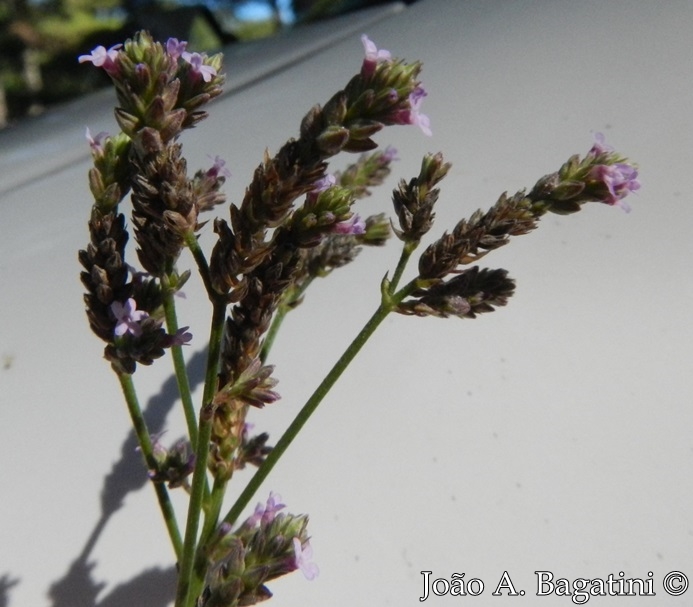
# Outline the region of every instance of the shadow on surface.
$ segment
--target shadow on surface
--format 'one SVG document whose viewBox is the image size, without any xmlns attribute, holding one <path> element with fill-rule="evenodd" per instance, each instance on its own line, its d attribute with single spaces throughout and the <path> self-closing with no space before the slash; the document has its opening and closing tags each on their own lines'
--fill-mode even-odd
<svg viewBox="0 0 693 607">
<path fill-rule="evenodd" d="M 0 607 L 8 607 L 9 603 L 8 592 L 11 588 L 19 583 L 19 579 L 11 579 L 10 574 L 6 573 L 0 576 Z"/>
<path fill-rule="evenodd" d="M 175 565 L 168 568 L 151 568 L 124 583 L 117 585 L 104 598 L 96 599 L 106 584 L 93 579 L 92 572 L 95 563 L 88 560 L 109 520 L 122 506 L 127 495 L 140 489 L 149 482 L 137 444 L 135 433 L 131 430 L 121 447 L 121 456 L 105 478 L 101 496 L 101 515 L 80 553 L 70 566 L 63 578 L 52 584 L 48 592 L 52 607 L 128 607 L 145 604 L 149 607 L 164 607 L 174 600 L 176 573 Z M 143 412 L 151 434 L 159 434 L 164 428 L 166 417 L 179 399 L 179 395 L 175 377 L 171 376 L 162 386 L 158 394 L 150 398 Z M 206 357 L 206 351 L 194 353 L 187 365 L 192 390 L 203 380 Z M 16 584 L 18 580 L 9 580 L 6 575 L 0 579 L 0 607 L 7 607 L 7 589 Z"/>
</svg>

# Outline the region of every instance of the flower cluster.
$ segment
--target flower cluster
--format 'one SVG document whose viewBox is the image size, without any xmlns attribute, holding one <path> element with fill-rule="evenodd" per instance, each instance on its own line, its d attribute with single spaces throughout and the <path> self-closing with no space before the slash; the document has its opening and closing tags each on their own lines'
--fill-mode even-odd
<svg viewBox="0 0 693 607">
<path fill-rule="evenodd" d="M 260 365 L 264 337 L 279 306 L 297 293 L 297 282 L 307 277 L 303 270 L 311 248 L 325 249 L 334 237 L 360 238 L 351 244 L 380 244 L 383 238 L 372 240 L 374 232 L 362 218 L 351 210 L 356 199 L 367 194 L 369 185 L 382 181 L 395 157 L 393 148 L 364 158 L 344 174 L 344 182 L 332 184 L 326 173 L 328 159 L 338 153 L 370 151 L 378 146 L 371 137 L 387 125 L 429 123 L 417 113 L 424 92 L 417 78 L 422 65 L 393 59 L 388 52 L 372 50 L 370 41 L 364 39 L 366 54 L 361 71 L 323 106 L 315 106 L 302 120 L 299 138 L 290 140 L 271 158 L 268 153 L 257 169 L 240 205 L 231 205 L 230 223 L 217 218 L 214 225 L 218 238 L 210 260 L 210 279 L 216 294 L 235 304 L 226 323 L 221 359 L 220 390 L 236 394 L 233 400 L 217 401 L 215 431 L 212 438 L 221 454 L 236 452 L 247 405 L 257 405 L 257 400 L 244 398 L 233 386 L 253 368 L 267 377 L 267 367 Z M 371 221 L 371 228 L 378 224 L 382 235 L 382 223 Z"/>
<path fill-rule="evenodd" d="M 579 211 L 586 202 L 594 202 L 625 207 L 624 197 L 640 188 L 637 167 L 605 145 L 603 135 L 597 135 L 595 143 L 584 157 L 573 156 L 556 172 L 543 177 L 529 192 L 521 191 L 512 196 L 503 194 L 494 206 L 486 212 L 477 211 L 468 219 L 461 220 L 451 232 L 447 233 L 426 248 L 419 260 L 419 275 L 415 283 L 416 287 L 398 307 L 399 313 L 421 315 L 475 317 L 477 313 L 492 311 L 495 307 L 505 305 L 514 291 L 514 282 L 508 278 L 506 270 L 481 270 L 477 267 L 466 269 L 459 268 L 477 261 L 489 252 L 508 243 L 511 236 L 526 234 L 534 229 L 542 215 L 547 212 L 567 214 Z M 405 225 L 413 224 L 412 203 L 405 204 L 404 184 L 394 196 L 395 207 Z M 442 157 L 429 157 L 430 173 L 434 175 L 442 170 Z M 432 206 L 438 192 L 429 204 L 424 206 L 419 216 L 432 217 Z M 417 182 L 412 181 L 410 189 L 420 188 L 421 176 Z"/>
<path fill-rule="evenodd" d="M 220 525 L 207 550 L 208 572 L 200 605 L 204 607 L 231 607 L 255 604 L 272 596 L 265 583 L 299 569 L 311 581 L 318 575 L 318 567 L 312 560 L 312 550 L 307 532 L 308 517 L 304 515 L 297 516 L 281 513 L 285 506 L 278 495 L 271 493 L 265 504 L 258 503 L 253 514 L 234 532 L 227 522 Z"/>
<path fill-rule="evenodd" d="M 230 174 L 220 156 L 210 157 L 211 166 L 189 175 L 179 136 L 206 116 L 202 106 L 222 92 L 221 56 L 188 51 L 186 42 L 171 38 L 163 45 L 142 32 L 120 46 L 98 47 L 78 60 L 103 69 L 113 81 L 119 102 L 114 114 L 121 131 L 115 135 L 86 133 L 93 160 L 88 182 L 94 200 L 89 221 L 89 243 L 79 254 L 87 317 L 121 383 L 178 562 L 176 607 L 243 607 L 271 597 L 266 583 L 299 568 L 309 580 L 317 575 L 307 530 L 308 516 L 286 514 L 280 497 L 273 493 L 240 526 L 241 515 L 273 466 L 370 335 L 391 311 L 412 316 L 472 318 L 506 304 L 516 285 L 505 270 L 470 266 L 514 237 L 532 231 L 546 212 L 569 214 L 591 201 L 628 208 L 624 199 L 639 188 L 637 168 L 607 145 L 600 134 L 584 157 L 573 156 L 557 171 L 540 179 L 531 190 L 503 196 L 487 212 L 477 211 L 430 244 L 419 257 L 417 276 L 402 287 L 400 283 L 408 260 L 432 228 L 440 184 L 451 168 L 440 153 L 424 155 L 418 176 L 399 182 L 392 195 L 395 219 L 355 212 L 356 204 L 387 178 L 398 153 L 390 147 L 378 152 L 373 136 L 388 125 L 413 125 L 430 136 L 430 119 L 420 110 L 427 93 L 418 79 L 422 64 L 401 61 L 362 36 L 365 56 L 358 72 L 323 105 L 315 105 L 303 118 L 296 138 L 289 139 L 273 156 L 266 152 L 240 202 L 229 206 L 228 219 L 214 219 L 215 244 L 208 259 L 197 240 L 205 223 L 199 216 L 226 201 L 221 188 Z M 363 246 L 383 246 L 393 231 L 403 248 L 395 271 L 382 279 L 380 306 L 273 447 L 266 432 L 249 437 L 248 409 L 260 409 L 279 400 L 273 366 L 266 360 L 284 316 L 300 304 L 310 283 L 353 261 Z M 149 364 L 164 354 L 170 348 L 189 434 L 168 449 L 151 439 L 137 401 L 132 376 L 138 364 Z M 174 298 L 191 274 L 177 271 L 178 258 L 186 247 L 192 253 L 213 310 L 201 407 L 195 408 L 182 349 L 192 338 L 188 327 L 178 328 Z M 226 488 L 234 473 L 250 464 L 259 468 L 225 517 L 221 512 Z M 167 489 L 183 486 L 191 495 L 184 539 L 179 531 Z M 339 152 L 358 152 L 360 157 L 340 173 L 328 173 L 328 161 Z M 141 271 L 126 263 L 126 245 L 133 236 Z M 132 205 L 130 232 L 119 204 L 129 193 Z"/>
<path fill-rule="evenodd" d="M 223 167 L 223 160 L 216 158 L 211 169 L 198 171 L 192 179 L 187 177 L 186 164 L 176 139 L 183 129 L 192 127 L 206 116 L 200 107 L 221 92 L 220 56 L 209 57 L 185 52 L 185 43 L 170 39 L 165 46 L 155 42 L 144 32 L 133 39 L 108 49 L 101 47 L 79 58 L 79 62 L 90 62 L 106 71 L 115 84 L 119 103 L 115 113 L 121 132 L 114 136 L 102 132 L 94 137 L 87 131 L 94 164 L 88 175 L 94 202 L 90 224 L 91 244 L 79 254 L 84 270 L 82 280 L 88 291 L 85 299 L 92 329 L 107 343 L 106 356 L 120 372 L 133 373 L 137 363 L 148 364 L 163 354 L 165 348 L 185 343 L 191 335 L 177 329 L 169 335 L 162 327 L 162 306 L 167 295 L 180 289 L 188 275 L 177 276 L 174 263 L 188 240 L 194 239 L 202 224 L 198 222 L 198 214 L 226 200 L 220 190 L 228 173 Z M 118 212 L 119 202 L 132 191 L 134 237 L 137 242 L 139 259 L 149 276 L 145 278 L 129 275 L 124 259 L 128 238 L 124 216 Z"/>
<path fill-rule="evenodd" d="M 195 457 L 188 439 L 178 439 L 168 450 L 159 442 L 159 437 L 153 437 L 153 454 L 157 467 L 149 471 L 149 476 L 152 481 L 157 482 L 163 482 L 167 483 L 169 488 L 174 488 L 182 486 L 187 486 L 187 479 L 193 472 Z"/>
</svg>

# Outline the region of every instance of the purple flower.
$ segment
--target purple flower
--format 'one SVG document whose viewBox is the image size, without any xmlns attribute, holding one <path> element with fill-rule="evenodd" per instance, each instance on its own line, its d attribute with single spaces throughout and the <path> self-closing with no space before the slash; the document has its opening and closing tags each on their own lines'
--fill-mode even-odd
<svg viewBox="0 0 693 607">
<path fill-rule="evenodd" d="M 365 233 L 366 229 L 365 221 L 357 214 L 353 214 L 350 219 L 334 224 L 332 228 L 333 233 L 345 235 L 360 235 Z"/>
<path fill-rule="evenodd" d="M 150 439 L 152 447 L 152 452 L 154 456 L 157 461 L 163 461 L 165 458 L 168 452 L 164 446 L 161 443 L 159 439 L 165 434 L 166 434 L 166 430 L 155 434 L 150 434 Z M 134 450 L 141 453 L 141 447 L 138 445 Z"/>
<path fill-rule="evenodd" d="M 166 51 L 169 56 L 175 61 L 185 52 L 187 45 L 187 41 L 180 41 L 175 38 L 169 38 L 166 43 Z"/>
<path fill-rule="evenodd" d="M 314 204 L 317 200 L 320 194 L 330 188 L 336 185 L 336 177 L 332 174 L 326 174 L 326 175 L 314 182 L 311 190 L 307 194 L 307 200 L 308 204 Z"/>
<path fill-rule="evenodd" d="M 98 133 L 96 136 L 92 137 L 91 133 L 89 128 L 87 126 L 86 131 L 86 138 L 94 154 L 99 155 L 103 154 L 104 150 L 103 145 L 103 141 L 109 136 L 108 133 L 103 131 Z"/>
<path fill-rule="evenodd" d="M 596 181 L 602 183 L 606 188 L 608 193 L 603 200 L 606 204 L 619 206 L 626 211 L 630 210 L 629 205 L 622 200 L 629 194 L 637 190 L 641 187 L 637 178 L 638 172 L 636 168 L 626 163 L 616 163 L 611 165 L 598 165 L 593 168 L 590 173 L 590 177 Z"/>
<path fill-rule="evenodd" d="M 605 138 L 604 134 L 600 132 L 594 133 L 594 138 L 595 142 L 590 150 L 589 149 L 588 155 L 597 156 L 604 154 L 609 153 L 614 151 L 613 147 L 605 143 Z"/>
<path fill-rule="evenodd" d="M 383 162 L 391 162 L 400 159 L 396 157 L 398 152 L 395 147 L 391 146 L 387 146 L 383 152 L 382 151 L 381 160 Z"/>
<path fill-rule="evenodd" d="M 163 445 L 159 439 L 165 434 L 165 431 L 156 434 L 150 435 L 150 439 L 152 444 L 152 452 L 154 456 L 157 460 L 162 461 L 167 457 L 168 451 Z M 139 446 L 137 450 L 140 450 Z"/>
<path fill-rule="evenodd" d="M 147 312 L 136 309 L 136 302 L 133 298 L 129 298 L 124 304 L 118 301 L 112 302 L 110 309 L 116 319 L 117 323 L 114 330 L 115 336 L 122 336 L 127 333 L 129 333 L 138 338 L 142 333 L 142 329 L 140 325 L 140 321 L 148 317 Z"/>
<path fill-rule="evenodd" d="M 317 194 L 324 191 L 328 189 L 336 184 L 336 177 L 332 174 L 327 174 L 315 182 L 311 191 L 312 192 Z"/>
<path fill-rule="evenodd" d="M 204 56 L 198 53 L 181 52 L 181 58 L 191 65 L 193 72 L 201 75 L 202 79 L 206 82 L 210 82 L 213 77 L 217 75 L 217 71 L 214 67 L 204 64 Z"/>
<path fill-rule="evenodd" d="M 293 537 L 294 559 L 294 565 L 302 571 L 307 580 L 313 580 L 319 575 L 319 569 L 316 563 L 309 561 L 311 560 L 313 552 L 308 539 L 303 545 L 298 537 Z"/>
<path fill-rule="evenodd" d="M 221 174 L 223 177 L 228 178 L 231 176 L 231 172 L 225 167 L 225 160 L 218 156 L 213 157 L 214 163 L 212 167 L 207 171 L 207 176 L 211 178 L 215 179 Z"/>
<path fill-rule="evenodd" d="M 428 94 L 422 86 L 417 86 L 410 94 L 408 99 L 409 107 L 396 110 L 390 118 L 392 124 L 398 124 L 403 125 L 410 124 L 418 126 L 424 134 L 431 136 L 432 132 L 430 128 L 430 120 L 428 116 L 420 113 L 420 108 L 424 98 Z"/>
<path fill-rule="evenodd" d="M 266 504 L 265 511 L 262 517 L 262 521 L 266 524 L 270 523 L 275 517 L 277 512 L 286 507 L 284 503 L 280 503 L 282 497 L 271 491 Z"/>
<path fill-rule="evenodd" d="M 365 57 L 362 66 L 361 73 L 364 79 L 369 79 L 375 70 L 376 66 L 379 61 L 387 61 L 391 59 L 391 54 L 389 51 L 382 49 L 378 49 L 374 42 L 371 41 L 365 33 L 360 37 L 364 47 Z"/>
<path fill-rule="evenodd" d="M 409 123 L 418 126 L 426 136 L 431 136 L 432 132 L 430 128 L 430 120 L 428 116 L 420 113 L 420 107 L 427 92 L 422 87 L 418 86 L 409 96 L 409 101 L 411 108 L 409 115 Z"/>
<path fill-rule="evenodd" d="M 176 332 L 171 338 L 171 345 L 178 345 L 176 346 L 188 345 L 192 338 L 192 333 L 188 332 L 189 327 L 187 326 L 179 329 Z"/>
<path fill-rule="evenodd" d="M 118 54 L 118 49 L 122 47 L 122 44 L 118 44 L 107 49 L 105 47 L 100 45 L 93 49 L 89 55 L 82 55 L 78 57 L 79 63 L 90 62 L 96 67 L 102 67 L 108 74 L 115 74 L 119 70 L 116 61 Z"/>
<path fill-rule="evenodd" d="M 258 503 L 253 514 L 244 523 L 250 527 L 254 527 L 259 523 L 267 525 L 273 521 L 276 515 L 281 509 L 285 508 L 285 504 L 280 503 L 281 497 L 273 492 L 270 492 L 270 494 L 265 505 Z"/>
</svg>

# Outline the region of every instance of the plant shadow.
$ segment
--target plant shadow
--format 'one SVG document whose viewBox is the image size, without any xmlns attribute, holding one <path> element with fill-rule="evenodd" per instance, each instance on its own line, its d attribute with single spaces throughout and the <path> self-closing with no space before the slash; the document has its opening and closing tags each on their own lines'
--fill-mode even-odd
<svg viewBox="0 0 693 607">
<path fill-rule="evenodd" d="M 18 584 L 20 580 L 18 579 L 11 579 L 9 573 L 4 573 L 0 578 L 0 607 L 8 607 L 9 603 L 9 590 Z"/>
<path fill-rule="evenodd" d="M 109 520 L 122 506 L 127 495 L 139 490 L 149 482 L 138 446 L 135 432 L 131 429 L 122 446 L 120 458 L 105 477 L 101 495 L 101 515 L 88 538 L 81 552 L 71 564 L 63 577 L 52 584 L 48 591 L 51 607 L 126 607 L 145 604 L 149 607 L 165 607 L 172 603 L 175 595 L 176 569 L 173 565 L 167 568 L 154 567 L 146 570 L 129 580 L 116 586 L 104 597 L 98 598 L 106 584 L 93 579 L 92 571 L 95 565 L 90 556 Z M 162 385 L 159 393 L 150 398 L 143 412 L 150 434 L 158 434 L 163 430 L 167 416 L 179 398 L 179 394 L 175 376 L 171 375 Z M 192 390 L 203 380 L 206 360 L 206 349 L 192 355 L 186 365 Z M 7 590 L 19 582 L 6 575 L 0 579 L 0 607 L 8 607 Z"/>
</svg>

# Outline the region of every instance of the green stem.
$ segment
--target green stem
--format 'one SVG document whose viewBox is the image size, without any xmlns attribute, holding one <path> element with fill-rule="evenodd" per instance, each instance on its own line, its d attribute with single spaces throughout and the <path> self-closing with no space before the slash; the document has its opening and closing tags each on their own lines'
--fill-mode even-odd
<svg viewBox="0 0 693 607">
<path fill-rule="evenodd" d="M 136 433 L 141 450 L 147 466 L 151 470 L 155 470 L 158 466 L 153 454 L 151 438 L 144 419 L 131 375 L 126 373 L 117 373 L 128 408 L 134 429 Z M 176 558 L 180 559 L 183 548 L 183 544 L 176 520 L 174 511 L 165 484 L 161 483 L 153 483 L 162 514 L 171 540 Z"/>
<path fill-rule="evenodd" d="M 200 535 L 199 547 L 202 548 L 207 545 L 216 530 L 227 486 L 230 479 L 216 477 L 213 485 L 209 502 L 209 507 L 205 514 L 205 518 L 201 534 Z M 202 590 L 200 584 L 203 580 L 205 573 L 204 569 L 206 564 L 206 559 L 204 554 L 200 554 L 199 549 L 194 566 L 196 583 L 191 588 L 191 596 L 198 596 Z"/>
<path fill-rule="evenodd" d="M 208 296 L 213 303 L 219 298 L 219 294 L 214 289 L 212 285 L 209 266 L 203 250 L 201 248 L 197 239 L 194 234 L 192 234 L 187 236 L 185 241 L 192 254 L 198 268 L 202 280 L 208 295 Z"/>
<path fill-rule="evenodd" d="M 194 451 L 196 449 L 197 439 L 197 421 L 194 404 L 193 404 L 190 385 L 181 345 L 174 345 L 170 348 L 172 356 L 176 378 L 182 403 L 191 444 Z M 174 300 L 174 294 L 166 288 L 163 302 L 167 328 L 170 335 L 175 335 L 179 328 Z"/>
<path fill-rule="evenodd" d="M 348 366 L 385 318 L 414 288 L 413 281 L 395 294 L 390 290 L 377 309 L 329 372 L 299 412 L 258 469 L 223 520 L 233 525 L 266 478 L 327 394 Z"/>
<path fill-rule="evenodd" d="M 179 390 L 180 397 L 182 402 L 192 450 L 195 452 L 197 448 L 198 433 L 197 418 L 194 404 L 192 400 L 192 394 L 182 349 L 181 345 L 173 345 L 171 349 L 175 375 Z M 166 288 L 164 298 L 164 308 L 167 328 L 170 335 L 174 335 L 178 330 L 178 324 L 174 298 L 174 294 Z M 209 486 L 205 484 L 204 495 L 206 500 L 209 495 Z"/>
<path fill-rule="evenodd" d="M 264 364 L 266 361 L 279 329 L 281 326 L 289 310 L 288 307 L 280 305 L 278 308 L 265 337 L 260 352 L 260 361 Z"/>
<path fill-rule="evenodd" d="M 213 308 L 205 382 L 203 394 L 203 403 L 200 413 L 199 429 L 196 453 L 196 458 L 191 487 L 185 536 L 182 556 L 179 562 L 179 577 L 175 607 L 188 607 L 195 598 L 192 589 L 197 590 L 204 581 L 200 579 L 193 579 L 195 556 L 199 524 L 207 480 L 207 466 L 214 413 L 212 401 L 217 389 L 220 356 L 226 310 L 226 302 L 217 295 Z"/>
<path fill-rule="evenodd" d="M 390 283 L 390 289 L 392 293 L 396 289 L 411 255 L 417 247 L 420 241 L 407 241 L 404 245 L 400 258 Z"/>
</svg>

